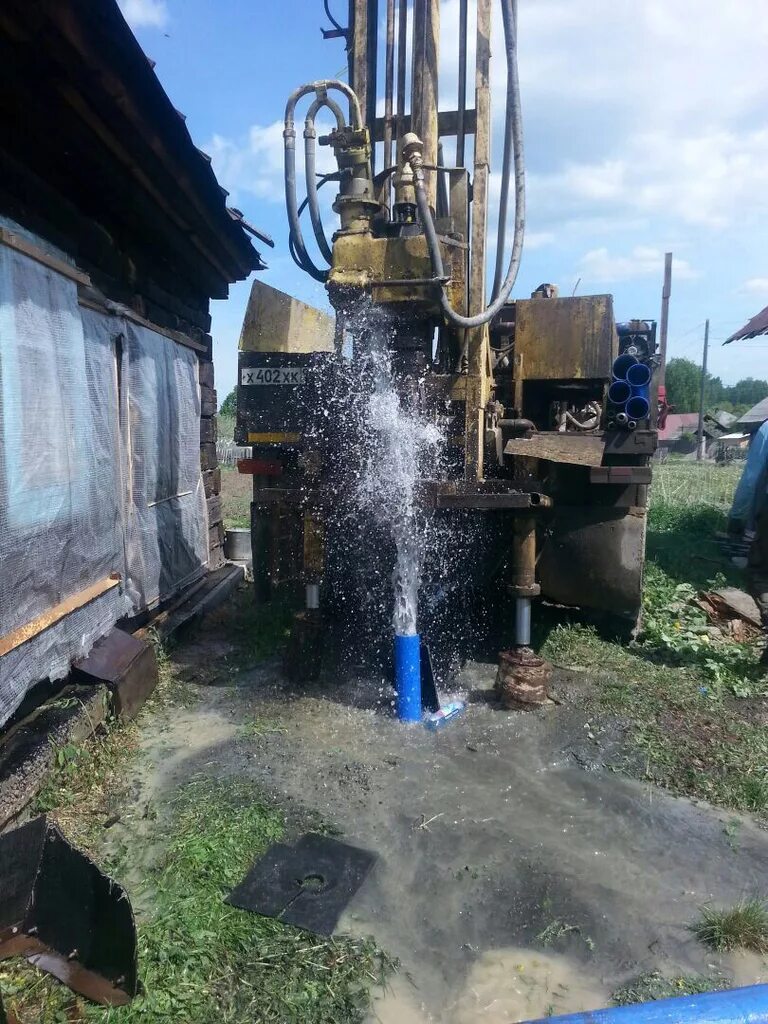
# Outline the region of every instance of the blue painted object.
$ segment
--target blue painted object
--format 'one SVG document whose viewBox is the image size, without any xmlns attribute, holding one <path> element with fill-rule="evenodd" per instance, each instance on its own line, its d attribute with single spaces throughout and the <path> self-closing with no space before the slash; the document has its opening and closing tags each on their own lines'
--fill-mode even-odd
<svg viewBox="0 0 768 1024">
<path fill-rule="evenodd" d="M 623 406 L 632 394 L 632 389 L 630 384 L 624 380 L 614 380 L 609 387 L 608 397 L 611 402 L 619 406 Z"/>
<path fill-rule="evenodd" d="M 748 987 L 605 1009 L 523 1022 L 523 1024 L 768 1024 L 768 985 L 757 985 Z"/>
<path fill-rule="evenodd" d="M 422 718 L 420 658 L 420 638 L 418 634 L 410 635 L 396 634 L 394 652 L 395 668 L 396 712 L 399 719 L 405 722 L 418 722 Z"/>
<path fill-rule="evenodd" d="M 619 355 L 614 361 L 613 366 L 613 375 L 616 380 L 626 380 L 628 371 L 634 366 L 638 364 L 638 360 L 635 356 L 628 354 Z"/>
<path fill-rule="evenodd" d="M 650 409 L 650 405 L 647 385 L 643 388 L 632 388 L 633 393 L 632 396 L 626 403 L 625 410 L 630 419 L 635 420 L 641 420 L 648 417 Z"/>
<path fill-rule="evenodd" d="M 638 362 L 627 369 L 626 376 L 627 382 L 634 388 L 646 386 L 650 383 L 651 377 L 651 369 L 647 364 Z"/>
</svg>

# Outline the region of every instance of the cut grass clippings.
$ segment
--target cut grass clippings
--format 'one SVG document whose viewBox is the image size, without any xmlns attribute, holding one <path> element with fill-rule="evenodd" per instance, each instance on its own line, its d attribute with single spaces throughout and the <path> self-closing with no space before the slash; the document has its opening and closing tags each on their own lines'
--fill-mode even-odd
<svg viewBox="0 0 768 1024">
<path fill-rule="evenodd" d="M 759 659 L 763 643 L 735 643 L 729 638 L 713 634 L 705 614 L 693 601 L 699 590 L 727 584 L 744 587 L 743 575 L 722 558 L 713 535 L 725 525 L 724 511 L 715 504 L 669 503 L 655 499 L 649 513 L 648 557 L 644 587 L 642 631 L 637 641 L 628 645 L 603 638 L 594 627 L 577 622 L 556 625 L 541 648 L 545 656 L 564 666 L 589 669 L 595 682 L 596 708 L 626 723 L 631 745 L 642 753 L 642 759 L 627 757 L 626 769 L 680 794 L 703 798 L 724 807 L 765 815 L 768 810 L 768 734 L 763 717 L 768 711 L 768 683 Z M 702 495 L 689 480 L 688 494 Z"/>
<path fill-rule="evenodd" d="M 642 975 L 615 991 L 612 996 L 614 1005 L 623 1006 L 671 998 L 695 995 L 724 989 L 729 985 L 725 978 L 712 978 L 702 975 L 684 975 L 667 978 L 657 971 Z"/>
<path fill-rule="evenodd" d="M 764 900 L 753 897 L 742 900 L 731 908 L 721 909 L 705 906 L 701 908 L 701 917 L 691 926 L 691 930 L 703 944 L 716 951 L 723 952 L 739 949 L 749 950 L 761 954 L 768 953 L 768 905 Z"/>
</svg>

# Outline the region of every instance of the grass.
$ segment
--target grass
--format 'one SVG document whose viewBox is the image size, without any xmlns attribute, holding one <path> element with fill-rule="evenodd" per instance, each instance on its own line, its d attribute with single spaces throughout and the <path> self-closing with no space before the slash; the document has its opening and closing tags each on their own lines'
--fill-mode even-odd
<svg viewBox="0 0 768 1024">
<path fill-rule="evenodd" d="M 744 466 L 743 462 L 720 466 L 710 462 L 698 462 L 672 458 L 663 463 L 653 463 L 653 499 L 655 503 L 676 507 L 700 503 L 726 511 L 730 507 L 735 489 Z"/>
<path fill-rule="evenodd" d="M 768 905 L 764 900 L 753 897 L 744 899 L 730 908 L 718 909 L 708 906 L 701 907 L 701 917 L 691 926 L 691 930 L 703 944 L 714 950 L 723 952 L 738 949 L 746 949 L 762 954 L 768 953 Z"/>
<path fill-rule="evenodd" d="M 250 507 L 252 496 L 252 476 L 240 474 L 235 467 L 221 466 L 221 493 L 224 529 L 245 528 L 250 527 Z"/>
<path fill-rule="evenodd" d="M 229 907 L 223 899 L 267 846 L 283 837 L 285 825 L 280 811 L 264 803 L 252 782 L 195 778 L 178 792 L 139 814 L 130 788 L 141 726 L 147 715 L 167 711 L 196 699 L 194 687 L 179 683 L 172 649 L 156 640 L 161 683 L 136 723 L 114 724 L 89 741 L 57 750 L 56 768 L 38 798 L 37 810 L 48 811 L 71 841 L 89 853 L 105 870 L 126 885 L 137 913 L 141 993 L 128 1007 L 109 1009 L 85 1003 L 60 984 L 21 960 L 0 963 L 0 987 L 7 1007 L 15 1011 L 21 1024 L 62 1024 L 75 1019 L 98 1024 L 206 1024 L 214 1020 L 223 1024 L 292 1024 L 357 1024 L 366 1017 L 371 987 L 382 984 L 395 966 L 369 939 L 324 940 L 278 922 Z M 251 666 L 278 649 L 285 632 L 286 608 L 254 606 L 250 587 L 240 591 L 228 613 L 234 624 L 235 655 L 240 668 Z M 261 736 L 280 728 L 279 723 L 257 716 L 243 725 L 251 735 Z M 213 615 L 202 629 L 217 630 Z"/>
<path fill-rule="evenodd" d="M 615 1005 L 622 1006 L 684 996 L 689 996 L 724 989 L 728 983 L 724 978 L 712 978 L 702 975 L 682 975 L 668 978 L 657 971 L 642 975 L 613 993 L 612 1000 Z"/>
<path fill-rule="evenodd" d="M 230 907 L 223 900 L 258 855 L 283 836 L 283 817 L 276 811 L 263 805 L 250 782 L 192 780 L 174 801 L 166 832 L 153 838 L 163 843 L 165 852 L 159 864 L 143 876 L 139 904 L 153 909 L 139 924 L 139 959 L 143 992 L 127 1007 L 109 1009 L 82 1004 L 83 1019 L 101 1024 L 163 1024 L 170 1021 L 204 1024 L 214 1020 L 233 1024 L 305 1021 L 311 1024 L 351 1024 L 362 1020 L 368 1005 L 369 985 L 382 983 L 393 966 L 369 940 L 352 939 L 323 940 L 273 920 Z M 4 967 L 1 976 L 4 992 L 11 996 L 21 1019 L 51 1024 L 66 1020 L 73 998 L 61 985 L 42 979 L 31 967 Z"/>
<path fill-rule="evenodd" d="M 672 463 L 662 466 L 664 486 L 656 484 L 649 516 L 648 555 L 644 587 L 642 632 L 637 642 L 625 646 L 601 635 L 594 627 L 575 620 L 552 629 L 542 648 L 547 657 L 561 664 L 589 669 L 595 683 L 593 698 L 596 709 L 626 722 L 632 745 L 643 757 L 626 757 L 625 769 L 681 794 L 703 798 L 725 807 L 766 816 L 768 809 L 768 732 L 760 719 L 760 712 L 768 709 L 768 683 L 759 664 L 761 644 L 741 643 L 709 634 L 707 616 L 695 603 L 696 592 L 713 585 L 744 585 L 743 575 L 721 557 L 713 533 L 724 526 L 728 497 L 738 477 L 730 467 L 702 467 L 686 463 Z M 674 473 L 682 473 L 684 491 L 676 490 Z M 717 473 L 728 473 L 728 491 L 723 487 Z"/>
</svg>

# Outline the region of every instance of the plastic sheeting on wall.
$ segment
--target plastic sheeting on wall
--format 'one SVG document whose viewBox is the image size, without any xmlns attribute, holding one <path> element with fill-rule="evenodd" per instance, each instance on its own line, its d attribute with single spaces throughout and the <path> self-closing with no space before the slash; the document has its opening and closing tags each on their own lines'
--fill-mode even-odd
<svg viewBox="0 0 768 1024">
<path fill-rule="evenodd" d="M 198 574 L 208 558 L 208 532 L 205 497 L 200 464 L 200 401 L 197 358 L 195 353 L 144 327 L 127 322 L 124 358 L 128 414 L 126 448 L 132 454 L 127 539 L 127 580 L 134 607 L 145 607 L 163 599 Z"/>
<path fill-rule="evenodd" d="M 196 356 L 164 336 L 120 318 L 78 307 L 76 283 L 11 248 L 0 245 L 0 637 L 31 621 L 61 601 L 117 571 L 125 582 L 0 658 L 0 725 L 8 719 L 35 681 L 66 676 L 71 662 L 81 656 L 121 617 L 151 605 L 202 572 L 208 557 L 206 508 L 199 461 L 199 388 Z"/>
</svg>

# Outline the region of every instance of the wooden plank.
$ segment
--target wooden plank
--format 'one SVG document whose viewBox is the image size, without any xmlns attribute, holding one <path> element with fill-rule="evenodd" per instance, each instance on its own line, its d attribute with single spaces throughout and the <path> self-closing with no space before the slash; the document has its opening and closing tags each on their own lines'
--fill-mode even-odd
<svg viewBox="0 0 768 1024">
<path fill-rule="evenodd" d="M 201 385 L 211 388 L 215 388 L 214 371 L 214 367 L 212 362 L 204 360 L 201 360 L 199 364 L 199 381 Z"/>
<path fill-rule="evenodd" d="M 595 435 L 580 435 L 568 433 L 559 433 L 545 434 L 536 434 L 529 438 L 517 438 L 509 440 L 504 449 L 504 455 L 514 455 L 542 459 L 558 463 L 599 467 L 602 463 L 605 445 L 603 437 Z"/>
<path fill-rule="evenodd" d="M 217 394 L 215 389 L 202 384 L 200 385 L 201 401 L 201 416 L 206 417 L 214 417 L 217 413 Z"/>
<path fill-rule="evenodd" d="M 201 445 L 201 467 L 203 472 L 215 470 L 217 466 L 216 443 L 205 443 Z"/>
<path fill-rule="evenodd" d="M 0 657 L 24 644 L 68 615 L 90 603 L 103 594 L 120 584 L 121 580 L 119 576 L 110 576 L 71 596 L 54 606 L 33 620 L 0 638 Z"/>
<path fill-rule="evenodd" d="M 202 417 L 200 421 L 200 438 L 201 444 L 210 443 L 215 443 L 217 439 L 217 423 L 215 417 Z"/>
<path fill-rule="evenodd" d="M 0 226 L 0 242 L 8 247 L 13 249 L 42 264 L 81 285 L 90 286 L 92 281 L 89 276 L 73 266 L 53 255 L 19 235 Z"/>
<path fill-rule="evenodd" d="M 202 474 L 206 498 L 219 494 L 221 490 L 221 470 L 218 466 L 216 469 L 207 471 Z"/>
<path fill-rule="evenodd" d="M 207 507 L 209 526 L 222 522 L 222 501 L 220 495 L 215 495 L 207 498 Z"/>
</svg>

